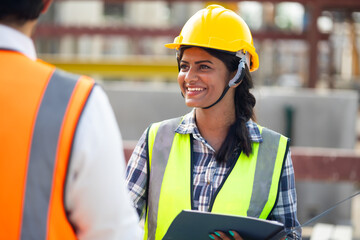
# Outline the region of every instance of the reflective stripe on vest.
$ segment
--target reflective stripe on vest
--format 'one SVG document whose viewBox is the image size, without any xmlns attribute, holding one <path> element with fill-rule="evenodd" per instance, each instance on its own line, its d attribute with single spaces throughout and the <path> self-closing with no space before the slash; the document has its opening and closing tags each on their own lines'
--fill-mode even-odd
<svg viewBox="0 0 360 240">
<path fill-rule="evenodd" d="M 68 165 L 75 131 L 84 106 L 94 85 L 94 81 L 90 78 L 69 74 L 55 69 L 55 67 L 41 61 L 33 61 L 17 52 L 0 50 L 0 68 L 3 75 L 0 82 L 6 88 L 0 89 L 0 109 L 7 113 L 0 121 L 0 140 L 5 143 L 6 149 L 0 149 L 0 186 L 3 190 L 0 194 L 0 204 L 4 207 L 3 212 L 0 216 L 0 231 L 5 239 L 19 239 L 28 240 L 32 239 L 45 240 L 76 239 L 75 233 L 67 218 L 64 206 L 64 190 Z"/>
<path fill-rule="evenodd" d="M 150 128 L 148 141 L 149 147 L 150 181 L 149 187 L 148 210 L 145 234 L 145 239 L 162 239 L 172 221 L 182 209 L 191 209 L 192 186 L 191 168 L 190 138 L 189 134 L 176 134 L 175 130 L 182 118 L 178 118 L 155 124 Z M 272 210 L 276 202 L 283 163 L 286 156 L 288 139 L 283 136 L 268 129 L 259 127 L 263 139 L 262 143 L 252 143 L 253 153 L 248 157 L 242 153 L 225 181 L 214 195 L 209 211 L 213 212 L 256 217 L 266 219 Z"/>
<path fill-rule="evenodd" d="M 21 235 L 21 239 L 46 239 L 47 233 L 48 210 L 50 201 L 50 197 L 52 190 L 52 181 L 55 169 L 54 168 L 57 153 L 57 149 L 60 131 L 67 107 L 69 101 L 75 86 L 79 77 L 74 75 L 66 75 L 62 72 L 55 70 L 49 82 L 43 97 L 38 113 L 34 130 L 28 166 L 26 185 L 26 190 L 23 213 Z"/>
<path fill-rule="evenodd" d="M 150 177 L 150 183 L 153 182 L 161 183 L 163 179 L 168 160 L 171 150 L 178 150 L 181 148 L 172 148 L 176 128 L 180 122 L 181 118 L 177 118 L 164 121 L 162 124 L 158 123 L 152 125 L 151 129 L 153 129 L 156 131 L 150 131 L 149 136 L 149 155 Z M 148 239 L 155 239 L 155 237 L 155 235 L 159 235 L 159 231 L 157 231 L 158 205 L 160 198 L 161 184 L 149 184 L 149 190 L 148 203 L 149 205 L 148 210 L 148 214 L 147 218 L 151 224 L 151 228 L 146 224 L 145 230 L 146 236 L 148 231 Z M 156 159 L 156 164 L 151 164 L 152 159 Z M 156 132 L 166 133 L 168 134 L 156 134 Z M 190 151 L 190 149 L 183 149 L 186 155 L 186 150 Z M 182 191 L 178 191 L 177 194 L 183 194 Z M 183 175 L 185 176 L 187 175 L 184 170 Z M 190 184 L 190 178 L 187 178 Z M 162 238 L 156 238 L 157 240 Z"/>
<path fill-rule="evenodd" d="M 253 150 L 252 154 L 248 157 L 242 153 L 227 179 L 223 185 L 219 187 L 220 189 L 216 197 L 211 211 L 213 212 L 255 217 L 259 218 L 266 219 L 274 207 L 278 193 L 278 189 L 283 163 L 286 156 L 288 139 L 271 130 L 259 126 L 260 131 L 263 139 L 263 143 L 252 143 Z M 229 196 L 231 196 L 231 201 L 229 201 Z"/>
</svg>

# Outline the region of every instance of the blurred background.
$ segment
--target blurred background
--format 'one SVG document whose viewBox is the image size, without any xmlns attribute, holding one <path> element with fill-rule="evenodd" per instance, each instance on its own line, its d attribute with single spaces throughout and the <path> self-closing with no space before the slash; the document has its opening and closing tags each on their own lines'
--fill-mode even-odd
<svg viewBox="0 0 360 240">
<path fill-rule="evenodd" d="M 252 74 L 255 85 L 253 92 L 257 99 L 256 112 L 259 123 L 282 133 L 292 139 L 291 144 L 297 186 L 299 222 L 303 223 L 360 189 L 360 124 L 359 117 L 360 63 L 360 0 L 300 0 L 287 2 L 279 0 L 255 1 L 201 1 L 179 0 L 154 1 L 108 0 L 55 0 L 48 12 L 41 17 L 34 38 L 39 57 L 65 70 L 92 76 L 107 92 L 117 118 L 125 144 L 125 151 L 127 159 L 135 143 L 150 123 L 185 114 L 191 110 L 185 106 L 176 82 L 177 68 L 174 51 L 164 47 L 165 43 L 171 42 L 180 32 L 186 20 L 199 10 L 210 4 L 217 3 L 238 13 L 246 22 L 252 31 L 255 46 L 260 58 L 260 68 Z M 360 239 L 360 196 L 346 202 L 315 223 L 304 229 L 304 239 Z"/>
</svg>

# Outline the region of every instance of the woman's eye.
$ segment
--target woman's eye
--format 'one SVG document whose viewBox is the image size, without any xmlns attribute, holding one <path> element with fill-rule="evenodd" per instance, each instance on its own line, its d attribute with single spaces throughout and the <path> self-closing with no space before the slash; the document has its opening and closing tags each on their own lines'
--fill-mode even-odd
<svg viewBox="0 0 360 240">
<path fill-rule="evenodd" d="M 201 64 L 200 69 L 205 69 L 203 70 L 209 69 L 211 68 L 207 65 L 202 65 Z"/>
<path fill-rule="evenodd" d="M 180 66 L 181 71 L 182 70 L 185 70 L 189 67 L 187 65 L 183 64 L 181 65 Z"/>
</svg>

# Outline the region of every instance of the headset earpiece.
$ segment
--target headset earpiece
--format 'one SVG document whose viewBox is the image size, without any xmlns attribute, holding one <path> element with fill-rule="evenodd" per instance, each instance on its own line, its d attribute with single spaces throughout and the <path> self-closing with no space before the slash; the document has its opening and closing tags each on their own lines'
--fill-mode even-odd
<svg viewBox="0 0 360 240">
<path fill-rule="evenodd" d="M 235 86 L 242 81 L 245 75 L 246 56 L 244 56 L 240 59 L 239 63 L 238 68 L 236 75 L 229 81 L 229 87 L 231 87 Z"/>
</svg>

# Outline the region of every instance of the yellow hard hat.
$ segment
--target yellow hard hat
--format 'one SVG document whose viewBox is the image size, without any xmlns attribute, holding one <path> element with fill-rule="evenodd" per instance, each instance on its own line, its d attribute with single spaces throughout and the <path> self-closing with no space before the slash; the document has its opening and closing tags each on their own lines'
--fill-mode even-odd
<svg viewBox="0 0 360 240">
<path fill-rule="evenodd" d="M 244 51 L 250 54 L 250 71 L 254 71 L 258 69 L 259 65 L 259 59 L 253 44 L 253 39 L 249 28 L 243 19 L 234 12 L 219 5 L 211 5 L 194 14 L 185 24 L 181 31 L 179 36 L 175 38 L 173 43 L 165 44 L 166 47 L 179 50 L 181 46 L 187 45 L 203 47 L 233 52 Z"/>
</svg>

